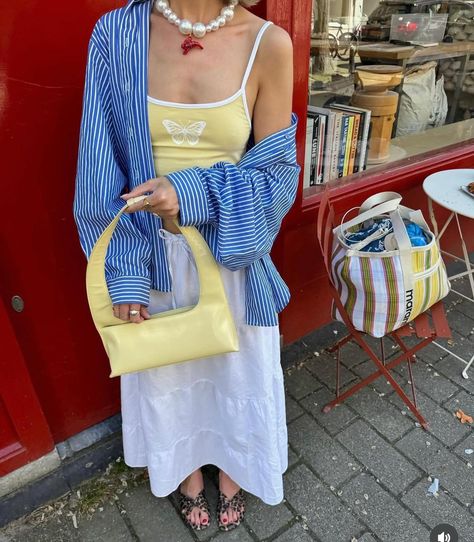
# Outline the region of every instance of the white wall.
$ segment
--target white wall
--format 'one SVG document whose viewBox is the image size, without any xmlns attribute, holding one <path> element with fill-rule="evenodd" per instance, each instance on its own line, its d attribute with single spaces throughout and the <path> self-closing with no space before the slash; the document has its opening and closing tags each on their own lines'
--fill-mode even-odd
<svg viewBox="0 0 474 542">
<path fill-rule="evenodd" d="M 339 18 L 346 18 L 341 20 L 342 24 L 347 24 L 353 27 L 359 22 L 361 17 L 370 15 L 370 14 L 379 4 L 379 0 L 330 0 L 330 20 L 339 20 Z"/>
</svg>

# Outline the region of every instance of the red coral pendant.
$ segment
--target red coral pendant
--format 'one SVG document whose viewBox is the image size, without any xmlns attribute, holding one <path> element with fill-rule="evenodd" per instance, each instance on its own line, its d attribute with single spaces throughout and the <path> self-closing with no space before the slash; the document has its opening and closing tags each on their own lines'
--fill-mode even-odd
<svg viewBox="0 0 474 542">
<path fill-rule="evenodd" d="M 184 55 L 188 54 L 190 50 L 196 47 L 200 49 L 204 49 L 200 42 L 194 40 L 189 34 L 182 43 L 181 46 Z"/>
</svg>

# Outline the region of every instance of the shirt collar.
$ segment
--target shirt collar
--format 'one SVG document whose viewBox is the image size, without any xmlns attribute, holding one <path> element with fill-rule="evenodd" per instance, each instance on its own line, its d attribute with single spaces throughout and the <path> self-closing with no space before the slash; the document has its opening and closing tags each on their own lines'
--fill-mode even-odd
<svg viewBox="0 0 474 542">
<path fill-rule="evenodd" d="M 125 8 L 127 10 L 131 9 L 135 4 L 138 4 L 150 1 L 148 0 L 128 0 L 128 1 Z"/>
</svg>

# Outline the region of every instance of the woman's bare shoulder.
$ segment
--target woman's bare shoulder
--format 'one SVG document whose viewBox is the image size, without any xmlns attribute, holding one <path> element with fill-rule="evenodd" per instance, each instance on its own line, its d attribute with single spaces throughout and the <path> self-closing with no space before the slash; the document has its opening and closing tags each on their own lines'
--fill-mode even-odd
<svg viewBox="0 0 474 542">
<path fill-rule="evenodd" d="M 271 24 L 266 30 L 260 45 L 260 56 L 263 64 L 265 65 L 269 62 L 273 68 L 274 67 L 282 62 L 287 62 L 292 59 L 293 51 L 293 47 L 291 38 L 287 31 L 275 24 Z"/>
<path fill-rule="evenodd" d="M 262 50 L 268 49 L 271 50 L 274 48 L 281 50 L 283 52 L 292 50 L 292 42 L 288 33 L 281 27 L 275 24 L 271 24 L 266 30 L 261 45 Z M 243 8 L 242 7 L 241 21 L 248 26 L 250 34 L 256 35 L 258 31 L 267 21 Z"/>
</svg>

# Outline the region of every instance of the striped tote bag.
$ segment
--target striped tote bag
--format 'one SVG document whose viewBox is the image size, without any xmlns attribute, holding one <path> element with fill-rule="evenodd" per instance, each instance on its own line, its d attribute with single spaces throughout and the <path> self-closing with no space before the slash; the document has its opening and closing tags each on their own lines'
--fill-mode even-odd
<svg viewBox="0 0 474 542">
<path fill-rule="evenodd" d="M 448 294 L 450 286 L 438 243 L 419 210 L 415 211 L 401 205 L 402 196 L 393 192 L 383 192 L 368 198 L 359 209 L 358 216 L 342 224 L 334 229 L 334 240 L 332 256 L 332 279 L 348 315 L 355 328 L 375 337 L 382 337 L 408 323 Z M 347 235 L 356 231 L 371 221 L 390 217 L 392 227 L 390 231 L 377 232 L 356 244 L 348 244 Z M 424 232 L 429 241 L 425 246 L 413 246 L 407 232 L 404 220 L 417 224 Z M 367 244 L 383 235 L 385 239 L 385 252 L 367 252 L 362 250 Z M 336 309 L 335 316 L 337 320 L 342 321 L 341 316 Z"/>
</svg>

